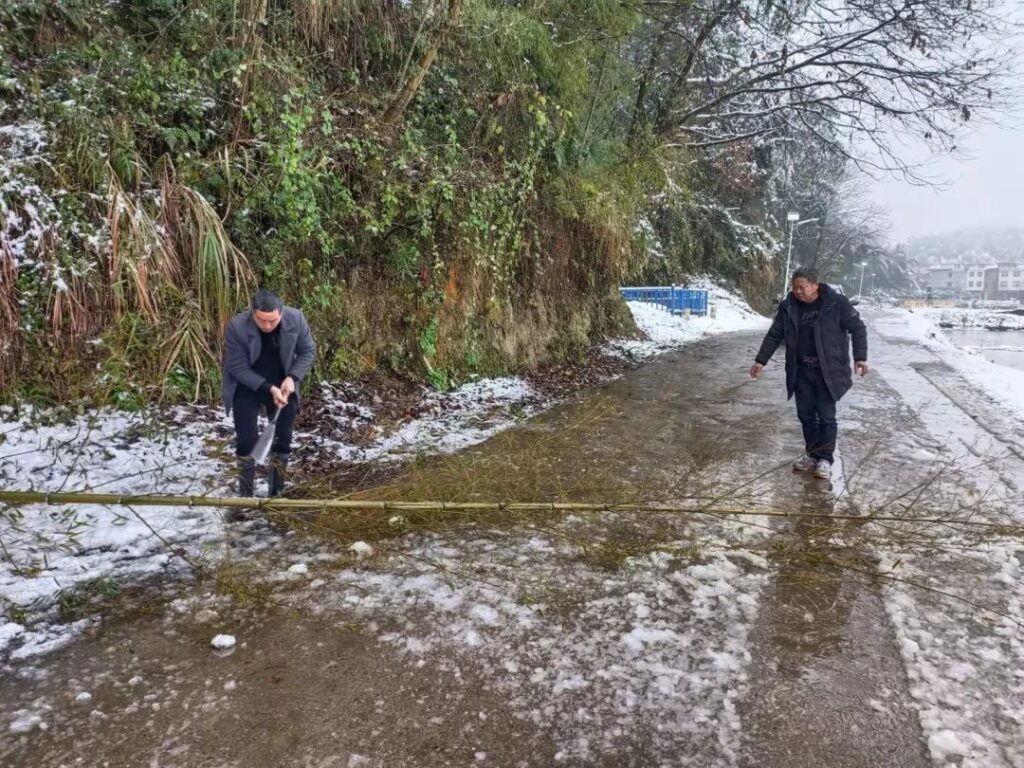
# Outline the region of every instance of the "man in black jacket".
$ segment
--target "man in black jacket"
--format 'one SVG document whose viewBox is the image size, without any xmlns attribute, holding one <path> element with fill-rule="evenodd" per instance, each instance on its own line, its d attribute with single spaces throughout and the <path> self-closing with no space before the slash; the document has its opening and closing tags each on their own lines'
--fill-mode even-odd
<svg viewBox="0 0 1024 768">
<path fill-rule="evenodd" d="M 253 497 L 255 465 L 251 455 L 258 438 L 257 419 L 261 406 L 271 416 L 278 412 L 270 455 L 269 496 L 278 496 L 284 488 L 284 475 L 290 453 L 293 425 L 299 409 L 299 386 L 313 365 L 316 350 L 309 327 L 301 311 L 284 305 L 277 295 L 268 291 L 260 291 L 255 295 L 251 308 L 236 315 L 226 326 L 223 368 L 223 400 L 228 413 L 233 413 L 239 466 L 239 496 Z"/>
<path fill-rule="evenodd" d="M 851 387 L 850 342 L 852 337 L 854 368 L 861 377 L 868 373 L 866 328 L 858 313 L 845 296 L 818 280 L 816 270 L 801 267 L 792 276 L 792 292 L 780 303 L 771 327 L 766 335 L 749 374 L 756 380 L 780 343 L 786 342 L 785 365 L 788 397 L 796 397 L 797 413 L 802 425 L 806 453 L 792 465 L 796 471 L 813 470 L 816 478 L 830 479 L 837 434 L 836 404 Z"/>
</svg>

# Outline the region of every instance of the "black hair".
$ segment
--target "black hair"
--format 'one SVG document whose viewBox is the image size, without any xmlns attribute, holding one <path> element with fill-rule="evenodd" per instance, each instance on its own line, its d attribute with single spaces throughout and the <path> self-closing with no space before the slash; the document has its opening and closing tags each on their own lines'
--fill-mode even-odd
<svg viewBox="0 0 1024 768">
<path fill-rule="evenodd" d="M 279 296 L 273 292 L 265 289 L 257 292 L 254 296 L 252 302 L 252 309 L 255 311 L 266 312 L 283 311 L 283 303 Z"/>
<path fill-rule="evenodd" d="M 791 280 L 794 281 L 799 278 L 805 279 L 810 283 L 814 284 L 819 282 L 819 278 L 817 270 L 811 267 L 799 267 L 793 272 Z"/>
</svg>

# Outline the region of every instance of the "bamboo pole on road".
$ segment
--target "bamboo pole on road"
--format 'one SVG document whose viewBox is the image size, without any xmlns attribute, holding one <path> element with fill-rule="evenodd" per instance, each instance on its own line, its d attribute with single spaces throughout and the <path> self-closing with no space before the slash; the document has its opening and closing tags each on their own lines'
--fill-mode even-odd
<svg viewBox="0 0 1024 768">
<path fill-rule="evenodd" d="M 892 515 L 794 511 L 734 507 L 637 503 L 537 502 L 483 502 L 409 501 L 342 499 L 258 498 L 76 492 L 0 491 L 0 504 L 15 506 L 28 504 L 63 505 L 91 505 L 137 507 L 157 506 L 244 509 L 252 510 L 325 512 L 332 511 L 379 511 L 383 513 L 422 512 L 500 513 L 597 513 L 601 512 L 735 516 L 858 521 L 863 524 L 874 522 L 957 525 L 1014 536 L 1024 536 L 1024 525 L 1007 524 L 943 517 L 923 517 Z"/>
</svg>

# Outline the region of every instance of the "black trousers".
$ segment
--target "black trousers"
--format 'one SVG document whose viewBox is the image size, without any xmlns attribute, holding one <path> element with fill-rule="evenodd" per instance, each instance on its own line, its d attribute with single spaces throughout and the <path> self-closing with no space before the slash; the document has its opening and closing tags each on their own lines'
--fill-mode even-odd
<svg viewBox="0 0 1024 768">
<path fill-rule="evenodd" d="M 806 453 L 814 459 L 833 462 L 838 429 L 836 417 L 836 403 L 826 385 L 823 374 L 819 366 L 810 366 L 799 364 L 797 370 L 795 396 L 798 417 L 801 423 L 805 442 Z"/>
<path fill-rule="evenodd" d="M 268 417 L 272 417 L 277 410 L 269 393 L 263 394 L 238 385 L 232 404 L 232 411 L 236 435 L 236 455 L 241 457 L 250 455 L 258 439 L 258 414 L 261 408 L 266 407 Z M 298 411 L 298 396 L 293 393 L 277 418 L 274 438 L 271 447 L 272 452 L 286 454 L 290 452 L 294 424 Z"/>
</svg>

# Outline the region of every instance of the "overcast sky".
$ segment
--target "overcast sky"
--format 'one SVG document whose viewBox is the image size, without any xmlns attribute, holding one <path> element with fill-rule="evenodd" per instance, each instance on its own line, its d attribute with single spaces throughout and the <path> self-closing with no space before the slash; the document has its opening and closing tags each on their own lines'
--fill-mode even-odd
<svg viewBox="0 0 1024 768">
<path fill-rule="evenodd" d="M 888 210 L 891 223 L 890 240 L 895 243 L 919 235 L 933 234 L 975 226 L 1024 226 L 1024 128 L 984 126 L 963 142 L 969 154 L 967 158 L 933 157 L 929 167 L 929 177 L 944 179 L 949 185 L 943 188 L 917 187 L 901 181 L 869 182 L 869 190 L 874 201 Z"/>
<path fill-rule="evenodd" d="M 972 132 L 958 143 L 965 156 L 932 156 L 929 160 L 927 176 L 945 182 L 941 188 L 915 186 L 899 180 L 868 181 L 868 192 L 875 203 L 887 209 L 891 225 L 889 240 L 894 244 L 915 236 L 935 234 L 971 227 L 1024 227 L 1024 102 L 1010 106 L 1012 114 L 995 117 L 1002 125 L 971 123 Z M 1024 34 L 1019 31 L 1008 42 L 1016 57 L 1007 84 L 1019 93 L 1024 91 Z M 1007 0 L 1004 5 L 1006 16 L 1024 26 L 1024 14 L 1018 0 Z M 920 158 L 920 147 L 906 147 L 910 157 Z"/>
</svg>

